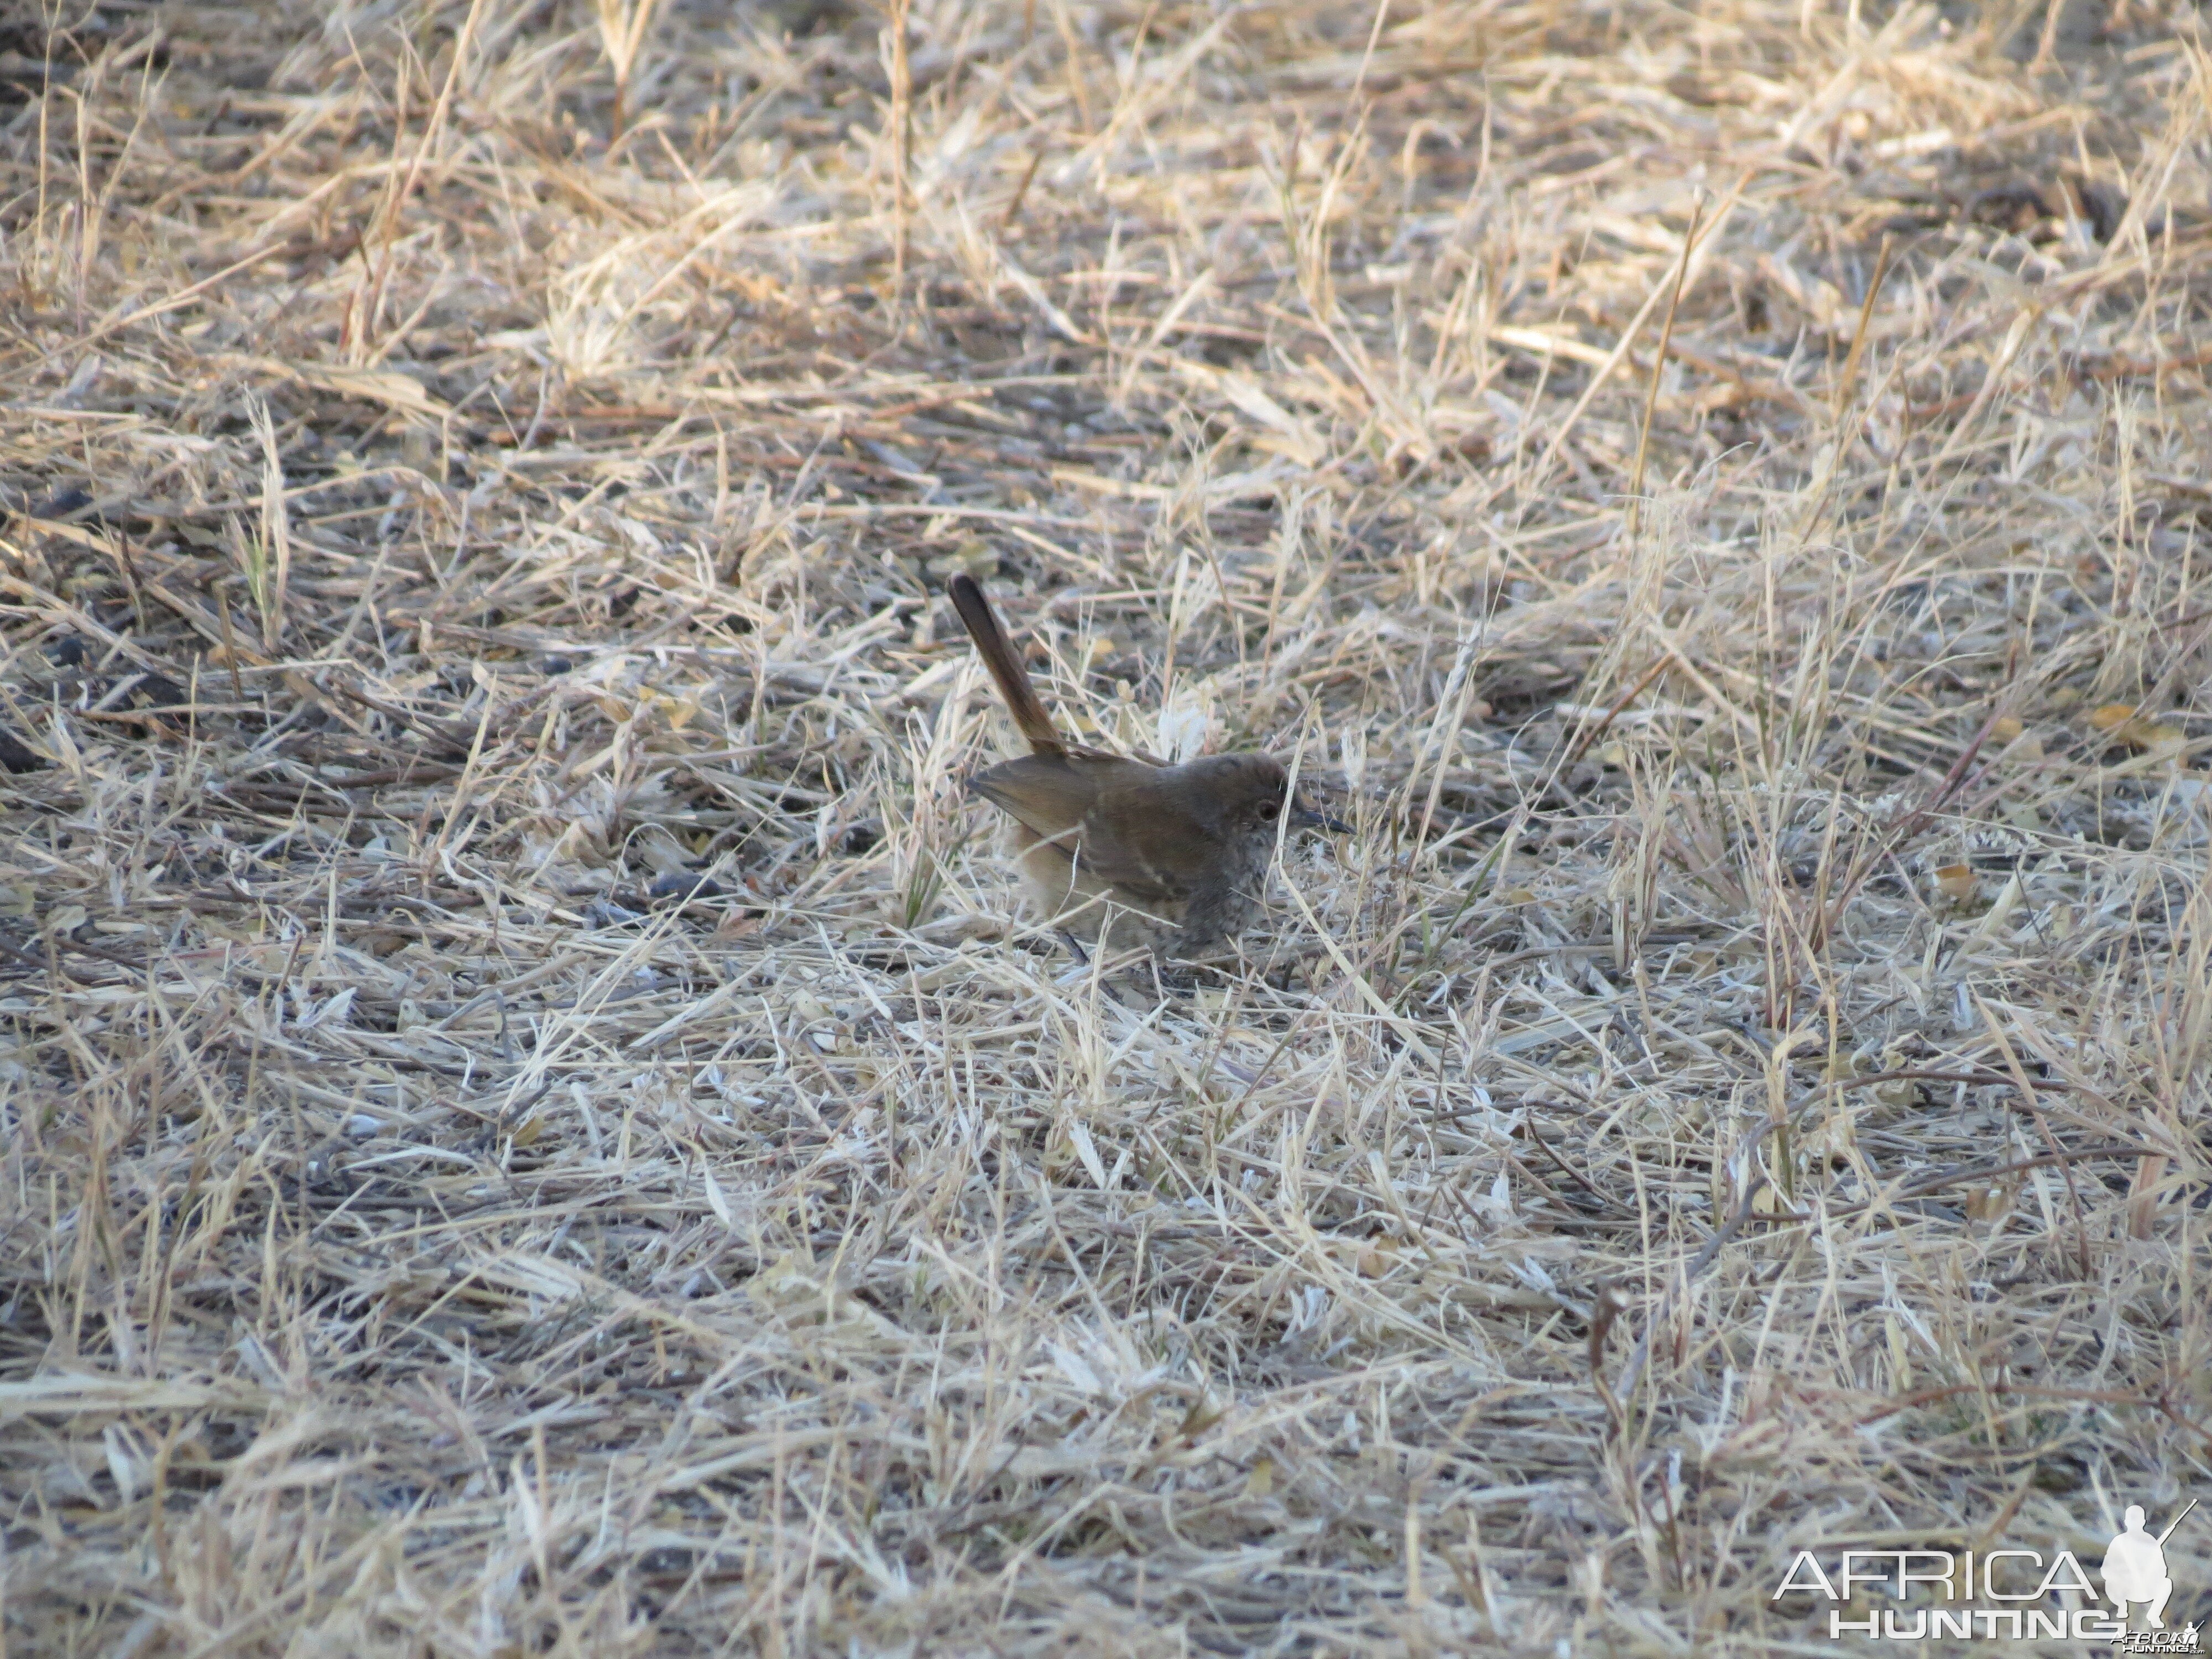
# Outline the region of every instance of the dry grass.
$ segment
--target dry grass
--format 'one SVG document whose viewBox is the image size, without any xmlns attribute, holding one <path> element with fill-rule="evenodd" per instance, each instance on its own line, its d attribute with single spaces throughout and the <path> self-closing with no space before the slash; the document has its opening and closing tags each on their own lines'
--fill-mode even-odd
<svg viewBox="0 0 2212 1659">
<path fill-rule="evenodd" d="M 1769 1595 L 1793 1549 L 1870 1543 L 2102 1547 L 2123 1504 L 2212 1494 L 2207 1092 L 2212 60 L 2179 0 L 1860 7 L 1040 3 L 268 4 L 70 7 L 5 25 L 0 723 L 18 744 L 0 848 L 0 1566 L 6 1654 L 1830 1652 L 1822 1607 Z M 1006 740 L 939 591 L 958 564 L 987 570 L 1071 715 L 1132 743 L 1171 728 L 1291 751 L 1358 834 L 1291 846 L 1241 972 L 1082 969 L 1024 925 L 963 775 Z M 2212 1591 L 2212 1528 L 2171 1542 L 2181 1614 Z"/>
</svg>

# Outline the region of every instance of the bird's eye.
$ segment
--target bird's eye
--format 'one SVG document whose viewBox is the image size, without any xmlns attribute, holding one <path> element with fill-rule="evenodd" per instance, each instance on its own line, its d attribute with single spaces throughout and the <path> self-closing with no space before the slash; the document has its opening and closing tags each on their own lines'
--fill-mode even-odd
<svg viewBox="0 0 2212 1659">
<path fill-rule="evenodd" d="M 1264 820 L 1272 822 L 1279 817 L 1281 809 L 1280 803 L 1271 800 L 1267 800 L 1261 803 L 1258 809 L 1261 817 Z"/>
</svg>

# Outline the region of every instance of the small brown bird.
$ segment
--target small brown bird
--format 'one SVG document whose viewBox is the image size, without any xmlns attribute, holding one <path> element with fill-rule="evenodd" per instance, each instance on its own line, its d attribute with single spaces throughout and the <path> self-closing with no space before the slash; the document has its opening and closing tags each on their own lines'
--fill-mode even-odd
<svg viewBox="0 0 2212 1659">
<path fill-rule="evenodd" d="M 1179 764 L 1109 752 L 1071 743 L 1058 732 L 982 590 L 965 574 L 951 578 L 950 595 L 1032 753 L 987 769 L 970 779 L 969 787 L 1010 815 L 1024 889 L 1042 914 L 1073 940 L 1137 942 L 1188 958 L 1212 950 L 1251 921 L 1285 811 L 1292 826 L 1344 830 L 1349 827 L 1302 805 L 1279 760 L 1258 752 L 1206 757 Z"/>
</svg>

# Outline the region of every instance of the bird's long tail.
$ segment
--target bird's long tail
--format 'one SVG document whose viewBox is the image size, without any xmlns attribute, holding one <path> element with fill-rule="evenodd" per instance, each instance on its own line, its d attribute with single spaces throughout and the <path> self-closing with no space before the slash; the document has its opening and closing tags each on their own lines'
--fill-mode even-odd
<svg viewBox="0 0 2212 1659">
<path fill-rule="evenodd" d="M 1024 667 L 982 590 L 972 578 L 963 573 L 952 576 L 948 589 L 957 611 L 1019 729 L 1035 753 L 1064 753 L 1066 744 L 1030 682 Z"/>
</svg>

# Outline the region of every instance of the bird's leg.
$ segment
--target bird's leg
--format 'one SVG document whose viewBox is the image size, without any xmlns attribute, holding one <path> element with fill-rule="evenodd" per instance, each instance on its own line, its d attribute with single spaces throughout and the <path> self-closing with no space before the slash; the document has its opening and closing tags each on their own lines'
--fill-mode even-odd
<svg viewBox="0 0 2212 1659">
<path fill-rule="evenodd" d="M 1087 966 L 1091 963 L 1091 957 L 1067 928 L 1063 927 L 1056 930 L 1060 941 L 1079 962 Z"/>
</svg>

